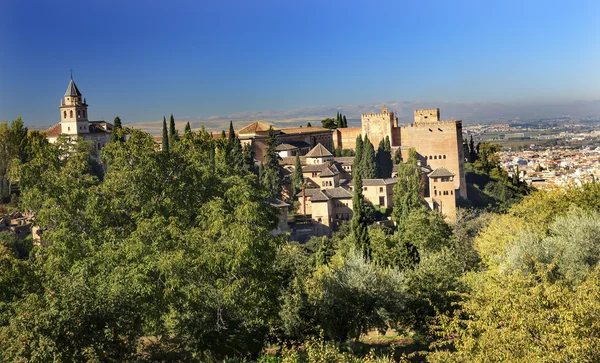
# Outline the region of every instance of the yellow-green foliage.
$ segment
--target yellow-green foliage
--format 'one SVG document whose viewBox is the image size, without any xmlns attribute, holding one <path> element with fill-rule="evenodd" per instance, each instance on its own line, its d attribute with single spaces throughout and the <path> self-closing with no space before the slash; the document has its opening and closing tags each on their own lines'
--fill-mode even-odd
<svg viewBox="0 0 600 363">
<path fill-rule="evenodd" d="M 357 357 L 346 352 L 342 352 L 339 347 L 332 343 L 324 341 L 322 337 L 320 338 L 311 338 L 306 342 L 305 349 L 291 348 L 284 348 L 281 353 L 281 357 L 278 359 L 278 363 L 391 363 L 408 361 L 403 355 L 398 362 L 391 356 L 384 356 L 378 357 L 372 349 L 366 357 Z M 391 354 L 393 356 L 393 348 Z"/>
<path fill-rule="evenodd" d="M 502 276 L 492 273 L 485 273 L 480 275 L 469 298 L 462 306 L 462 314 L 442 321 L 440 332 L 444 338 L 434 347 L 441 348 L 451 340 L 457 350 L 453 352 L 440 350 L 428 355 L 428 361 L 436 362 L 599 362 L 600 355 L 600 269 L 593 270 L 581 285 L 573 287 L 562 281 L 554 282 L 548 279 L 552 268 L 539 266 L 537 274 L 524 274 L 519 272 L 506 276 Z"/>
</svg>

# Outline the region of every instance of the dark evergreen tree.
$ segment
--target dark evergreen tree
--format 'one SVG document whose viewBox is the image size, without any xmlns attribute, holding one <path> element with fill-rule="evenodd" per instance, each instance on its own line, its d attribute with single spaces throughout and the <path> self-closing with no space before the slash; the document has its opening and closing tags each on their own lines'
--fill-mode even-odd
<svg viewBox="0 0 600 363">
<path fill-rule="evenodd" d="M 367 134 L 365 137 L 363 144 L 363 150 L 361 158 L 361 171 L 363 179 L 372 179 L 377 177 L 377 166 L 375 152 L 373 145 L 370 141 Z"/>
<path fill-rule="evenodd" d="M 175 123 L 174 118 L 172 113 L 170 117 L 169 130 L 169 138 L 168 136 L 169 144 L 169 149 L 172 150 L 177 139 L 177 131 L 175 127 Z"/>
<path fill-rule="evenodd" d="M 477 155 L 472 135 L 470 135 L 469 148 L 469 161 L 471 162 L 475 162 Z"/>
<path fill-rule="evenodd" d="M 229 156 L 230 161 L 234 168 L 234 171 L 238 174 L 244 173 L 248 170 L 245 167 L 245 163 L 244 154 L 240 139 L 238 137 L 234 137 L 233 139 L 231 148 Z"/>
<path fill-rule="evenodd" d="M 348 127 L 347 120 L 345 115 L 343 115 L 343 124 L 342 122 L 343 126 L 341 127 L 346 128 Z"/>
<path fill-rule="evenodd" d="M 268 197 L 275 198 L 281 198 L 282 177 L 281 179 L 279 160 L 281 159 L 276 149 L 276 140 L 274 131 L 271 125 L 266 142 L 267 146 L 267 150 L 266 150 L 264 167 L 262 179 L 263 184 L 268 193 Z"/>
<path fill-rule="evenodd" d="M 355 156 L 353 164 L 352 177 L 355 178 L 362 178 L 363 173 L 362 172 L 362 161 L 363 147 L 363 143 L 362 136 L 358 135 L 356 140 L 355 151 Z"/>
<path fill-rule="evenodd" d="M 187 122 L 184 130 L 184 134 L 187 134 L 191 133 L 191 126 L 189 122 Z"/>
<path fill-rule="evenodd" d="M 294 201 L 296 195 L 301 189 L 304 183 L 304 179 L 302 171 L 302 167 L 300 161 L 299 154 L 296 154 L 296 158 L 294 171 L 292 175 L 291 182 L 291 191 L 290 198 Z"/>
<path fill-rule="evenodd" d="M 343 125 L 343 121 L 341 113 L 338 112 L 337 114 L 337 118 L 336 120 L 337 124 L 337 128 L 341 128 L 345 127 Z"/>
<path fill-rule="evenodd" d="M 398 164 L 402 163 L 402 156 L 400 148 L 399 148 L 394 152 L 393 163 L 394 165 L 398 165 Z"/>
<path fill-rule="evenodd" d="M 162 140 L 162 151 L 163 151 L 167 153 L 169 152 L 169 137 L 167 128 L 166 119 L 167 118 L 163 117 L 163 121 Z"/>
<path fill-rule="evenodd" d="M 307 127 L 312 127 L 312 126 L 311 122 L 307 122 Z"/>
<path fill-rule="evenodd" d="M 235 131 L 233 127 L 233 124 L 231 119 L 229 127 L 228 139 L 230 148 L 232 148 L 234 144 L 236 138 Z"/>
<path fill-rule="evenodd" d="M 519 172 L 519 168 L 517 164 L 516 169 L 516 170 L 513 174 L 512 184 L 518 187 L 520 184 Z"/>
<path fill-rule="evenodd" d="M 389 137 L 386 137 L 386 139 L 380 141 L 380 142 L 376 156 L 377 168 L 377 178 L 387 178 L 391 177 L 393 167 L 393 163 L 391 153 L 391 148 L 389 142 Z"/>
<path fill-rule="evenodd" d="M 242 148 L 243 170 L 248 173 L 256 173 L 257 171 L 255 163 L 255 158 L 254 151 L 251 145 L 252 144 L 245 144 Z"/>
<path fill-rule="evenodd" d="M 110 141 L 124 141 L 124 140 L 121 134 L 122 130 L 122 125 L 121 120 L 118 116 L 114 118 L 113 127 L 110 137 Z"/>
<path fill-rule="evenodd" d="M 353 183 L 354 192 L 352 204 L 353 214 L 351 225 L 352 233 L 356 249 L 362 251 L 363 255 L 368 258 L 370 257 L 370 244 L 368 232 L 368 224 L 366 214 L 364 198 L 362 191 L 363 189 L 362 179 L 354 176 Z"/>
</svg>

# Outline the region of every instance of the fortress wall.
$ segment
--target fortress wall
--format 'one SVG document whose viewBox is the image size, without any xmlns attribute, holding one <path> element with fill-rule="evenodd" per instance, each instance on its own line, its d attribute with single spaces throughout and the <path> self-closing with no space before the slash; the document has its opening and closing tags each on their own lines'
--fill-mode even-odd
<svg viewBox="0 0 600 363">
<path fill-rule="evenodd" d="M 333 134 L 333 143 L 335 148 L 341 147 L 342 148 L 355 150 L 356 140 L 357 136 L 362 134 L 362 128 L 358 127 L 354 127 L 352 128 L 343 128 L 335 130 Z"/>
<path fill-rule="evenodd" d="M 462 141 L 462 121 L 444 121 L 426 122 L 420 121 L 401 128 L 401 145 L 407 147 L 411 147 L 415 148 L 421 161 L 424 165 L 428 165 L 434 170 L 439 167 L 443 167 L 455 174 L 454 186 L 458 189 L 461 197 L 466 198 L 466 182 L 464 179 L 464 159 Z"/>
</svg>

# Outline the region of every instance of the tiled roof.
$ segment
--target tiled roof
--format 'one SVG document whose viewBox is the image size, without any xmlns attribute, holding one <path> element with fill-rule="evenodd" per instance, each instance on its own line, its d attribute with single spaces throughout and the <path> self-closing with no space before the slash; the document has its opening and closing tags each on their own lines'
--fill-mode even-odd
<svg viewBox="0 0 600 363">
<path fill-rule="evenodd" d="M 436 169 L 431 173 L 427 176 L 431 178 L 438 177 L 448 177 L 456 175 L 448 170 L 448 169 L 442 167 Z"/>
<path fill-rule="evenodd" d="M 384 179 L 363 179 L 363 186 L 380 186 L 392 184 L 396 184 L 397 182 L 397 178 L 388 178 Z"/>
<path fill-rule="evenodd" d="M 282 133 L 287 134 L 312 133 L 317 132 L 331 132 L 332 130 L 326 128 L 318 127 L 298 127 L 296 128 L 285 128 L 280 130 Z"/>
<path fill-rule="evenodd" d="M 252 134 L 258 132 L 264 132 L 268 131 L 271 126 L 272 125 L 270 125 L 266 123 L 257 121 L 258 122 L 254 122 L 249 125 L 244 127 L 237 132 L 239 134 Z M 277 128 L 273 127 L 274 130 L 277 130 Z"/>
<path fill-rule="evenodd" d="M 353 165 L 354 161 L 354 157 L 334 157 L 334 161 L 338 162 L 342 164 L 349 165 Z"/>
<path fill-rule="evenodd" d="M 278 208 L 289 207 L 289 204 L 282 201 L 278 199 L 274 198 L 272 199 L 267 200 L 267 201 L 270 205 Z"/>
<path fill-rule="evenodd" d="M 331 177 L 337 175 L 339 175 L 339 171 L 335 168 L 331 166 L 328 165 L 321 171 L 320 176 L 321 177 Z"/>
<path fill-rule="evenodd" d="M 80 96 L 82 95 L 80 91 L 78 89 L 74 81 L 71 79 L 66 92 L 65 95 L 66 96 Z"/>
<path fill-rule="evenodd" d="M 311 197 L 310 202 L 321 202 L 330 200 L 335 199 L 350 199 L 354 196 L 346 189 L 339 187 L 334 188 L 324 189 L 317 192 Z"/>
<path fill-rule="evenodd" d="M 306 157 L 324 157 L 333 156 L 330 151 L 326 148 L 320 143 L 319 142 L 312 150 L 306 154 Z"/>
<path fill-rule="evenodd" d="M 299 148 L 295 146 L 287 143 L 283 143 L 276 146 L 276 148 L 277 151 L 289 151 L 296 150 Z"/>
<path fill-rule="evenodd" d="M 62 134 L 62 130 L 61 123 L 59 123 L 49 128 L 46 132 L 46 136 L 49 137 L 56 137 Z"/>
<path fill-rule="evenodd" d="M 325 189 L 323 192 L 327 194 L 333 199 L 343 199 L 352 198 L 353 196 L 354 195 L 344 188 L 340 187 L 336 187 L 336 188 Z"/>
<path fill-rule="evenodd" d="M 305 188 L 305 189 L 304 193 L 306 197 L 308 197 L 312 198 L 315 194 L 320 193 L 320 189 L 316 188 Z M 303 192 L 301 191 L 297 193 L 296 196 L 301 197 L 303 194 Z"/>
</svg>

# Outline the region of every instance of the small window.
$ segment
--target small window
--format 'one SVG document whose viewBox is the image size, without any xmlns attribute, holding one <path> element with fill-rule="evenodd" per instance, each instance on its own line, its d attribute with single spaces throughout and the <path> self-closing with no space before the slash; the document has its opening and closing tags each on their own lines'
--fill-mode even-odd
<svg viewBox="0 0 600 363">
<path fill-rule="evenodd" d="M 443 159 L 446 159 L 446 155 L 443 155 Z"/>
<path fill-rule="evenodd" d="M 451 195 L 453 195 L 453 191 L 451 189 L 450 194 Z"/>
<path fill-rule="evenodd" d="M 442 156 L 440 154 L 439 159 L 442 159 Z"/>
<path fill-rule="evenodd" d="M 437 159 L 437 155 L 436 156 L 435 154 L 434 159 Z"/>
<path fill-rule="evenodd" d="M 70 127 L 68 127 L 68 131 L 70 131 Z"/>
<path fill-rule="evenodd" d="M 434 195 L 437 196 L 437 190 L 434 190 Z"/>
<path fill-rule="evenodd" d="M 380 187 L 379 190 L 379 192 L 383 192 L 383 187 Z"/>
<path fill-rule="evenodd" d="M 379 204 L 380 206 L 384 206 L 385 204 L 385 197 L 381 196 L 383 197 L 379 197 Z"/>
<path fill-rule="evenodd" d="M 71 109 L 70 114 L 70 118 L 73 118 L 73 112 Z"/>
<path fill-rule="evenodd" d="M 67 113 L 65 110 L 63 114 L 65 119 L 67 118 Z"/>
<path fill-rule="evenodd" d="M 363 187 L 363 190 L 366 191 L 367 191 L 367 187 Z"/>
</svg>

